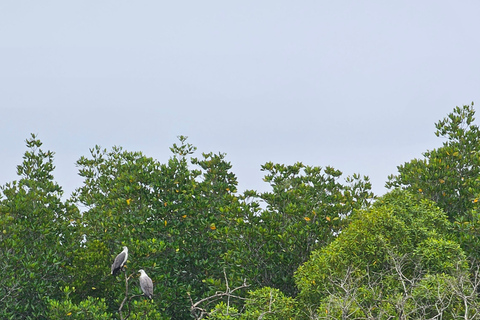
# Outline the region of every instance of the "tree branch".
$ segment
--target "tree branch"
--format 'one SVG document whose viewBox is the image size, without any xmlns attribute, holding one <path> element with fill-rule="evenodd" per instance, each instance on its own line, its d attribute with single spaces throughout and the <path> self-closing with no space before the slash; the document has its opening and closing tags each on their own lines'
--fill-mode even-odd
<svg viewBox="0 0 480 320">
<path fill-rule="evenodd" d="M 127 272 L 125 268 L 124 272 L 125 276 L 125 296 L 118 310 L 120 317 L 121 320 L 125 320 L 129 317 L 130 313 L 130 307 L 129 303 L 132 298 L 140 295 L 135 295 L 128 298 L 128 282 L 130 279 L 135 273 L 133 273 L 127 277 Z M 128 313 L 126 317 L 124 319 L 123 315 L 122 310 L 124 306 L 125 302 L 127 302 L 128 300 Z"/>
<path fill-rule="evenodd" d="M 233 293 L 239 290 L 249 287 L 245 279 L 242 285 L 232 289 L 230 289 L 228 281 L 226 274 L 224 269 L 224 275 L 226 284 L 226 288 L 225 292 L 218 291 L 214 294 L 198 301 L 194 303 L 189 292 L 188 294 L 191 304 L 190 310 L 192 315 L 198 320 L 202 318 L 210 313 L 204 308 L 200 307 L 204 302 L 208 307 L 208 305 L 225 297 L 227 297 L 227 304 L 228 302 L 227 309 L 229 306 L 231 298 L 242 300 L 246 300 L 246 298 L 240 296 Z"/>
</svg>

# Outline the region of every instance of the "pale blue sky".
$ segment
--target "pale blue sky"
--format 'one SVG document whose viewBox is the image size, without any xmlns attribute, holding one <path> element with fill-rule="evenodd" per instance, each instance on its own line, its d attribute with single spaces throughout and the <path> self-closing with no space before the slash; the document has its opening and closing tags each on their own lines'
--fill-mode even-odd
<svg viewBox="0 0 480 320">
<path fill-rule="evenodd" d="M 239 189 L 267 190 L 259 166 L 268 161 L 289 164 L 299 161 L 309 165 L 334 167 L 348 174 L 358 173 L 370 176 L 375 193 L 383 193 L 387 176 L 396 172 L 396 166 L 440 145 L 442 141 L 434 136 L 434 123 L 448 114 L 456 106 L 480 101 L 480 1 L 134 1 L 16 1 L 0 1 L 0 185 L 16 178 L 16 168 L 25 149 L 24 141 L 32 131 L 38 134 L 45 148 L 56 152 L 56 179 L 68 194 L 81 184 L 74 162 L 96 144 L 107 148 L 118 145 L 132 151 L 140 151 L 165 163 L 177 135 L 187 135 L 200 152 L 225 152 L 239 180 Z"/>
</svg>

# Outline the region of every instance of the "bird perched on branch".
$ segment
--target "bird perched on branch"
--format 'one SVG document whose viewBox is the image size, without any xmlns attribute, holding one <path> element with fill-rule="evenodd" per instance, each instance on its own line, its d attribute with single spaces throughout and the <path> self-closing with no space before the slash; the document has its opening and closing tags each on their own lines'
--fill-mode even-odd
<svg viewBox="0 0 480 320">
<path fill-rule="evenodd" d="M 144 295 L 150 299 L 152 299 L 153 293 L 153 283 L 151 279 L 145 272 L 142 268 L 138 272 L 141 274 L 139 278 L 140 285 L 142 292 L 143 290 Z"/>
<path fill-rule="evenodd" d="M 111 267 L 111 274 L 115 276 L 117 275 L 120 270 L 124 267 L 127 261 L 128 257 L 128 249 L 125 245 L 123 248 L 123 251 L 117 255 Z"/>
</svg>

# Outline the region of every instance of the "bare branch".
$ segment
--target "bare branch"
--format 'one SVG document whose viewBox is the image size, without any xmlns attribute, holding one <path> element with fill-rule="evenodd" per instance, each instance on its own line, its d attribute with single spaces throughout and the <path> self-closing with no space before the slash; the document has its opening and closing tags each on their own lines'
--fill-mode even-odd
<svg viewBox="0 0 480 320">
<path fill-rule="evenodd" d="M 227 298 L 227 311 L 230 305 L 230 299 L 246 300 L 246 298 L 240 296 L 233 293 L 239 290 L 249 287 L 245 279 L 243 284 L 230 290 L 228 280 L 224 269 L 224 274 L 226 286 L 225 292 L 218 291 L 214 294 L 200 300 L 196 302 L 193 302 L 191 295 L 187 293 L 189 297 L 191 304 L 190 310 L 192 315 L 198 320 L 203 318 L 210 313 L 206 310 L 206 306 L 207 306 L 224 298 Z M 204 303 L 205 307 L 201 307 Z"/>
<path fill-rule="evenodd" d="M 127 278 L 127 273 L 126 269 L 124 269 L 125 279 L 125 296 L 121 304 L 120 305 L 118 310 L 120 317 L 121 320 L 125 320 L 129 317 L 130 313 L 130 308 L 129 303 L 132 298 L 137 297 L 142 295 L 135 295 L 128 298 L 128 281 L 129 281 L 131 277 L 135 275 L 135 273 L 130 274 Z M 123 317 L 122 309 L 123 309 L 125 302 L 127 302 L 128 300 L 128 313 L 126 317 Z"/>
</svg>

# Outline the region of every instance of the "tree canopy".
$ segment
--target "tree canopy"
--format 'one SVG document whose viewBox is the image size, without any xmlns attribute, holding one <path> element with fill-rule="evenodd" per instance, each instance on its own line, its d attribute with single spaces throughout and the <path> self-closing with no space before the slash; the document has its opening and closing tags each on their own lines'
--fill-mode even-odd
<svg viewBox="0 0 480 320">
<path fill-rule="evenodd" d="M 171 148 L 171 157 L 162 161 L 114 145 L 110 150 L 96 145 L 76 162 L 83 183 L 69 196 L 65 196 L 61 187 L 54 179 L 54 152 L 43 150 L 41 141 L 34 134 L 25 141 L 27 149 L 17 170 L 18 179 L 1 185 L 0 200 L 0 314 L 1 319 L 438 319 L 477 319 L 480 315 L 479 283 L 480 182 L 480 130 L 474 122 L 474 104 L 456 108 L 436 125 L 436 135 L 445 140 L 440 148 L 425 151 L 422 158 L 398 165 L 398 170 L 386 183 L 391 190 L 381 197 L 373 195 L 368 177 L 357 174 L 346 178 L 337 168 L 306 165 L 300 162 L 290 164 L 266 163 L 261 166 L 269 191 L 237 191 L 237 179 L 225 153 L 200 153 L 182 136 Z M 110 275 L 110 266 L 124 245 L 129 248 L 129 258 L 119 275 Z M 145 297 L 139 286 L 139 269 L 145 270 L 153 282 L 154 288 L 152 300 Z"/>
</svg>

